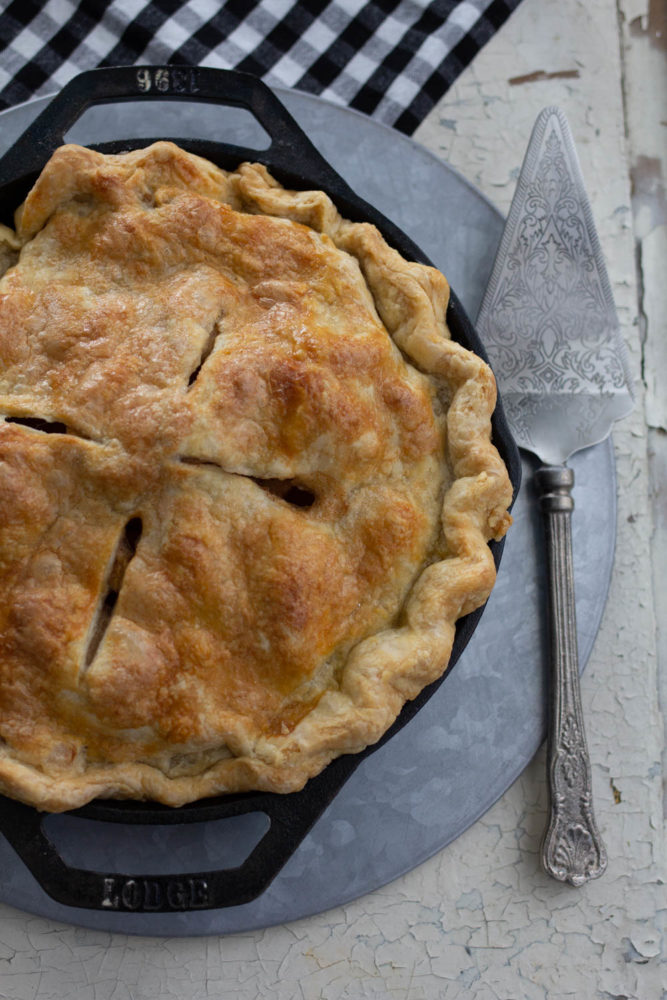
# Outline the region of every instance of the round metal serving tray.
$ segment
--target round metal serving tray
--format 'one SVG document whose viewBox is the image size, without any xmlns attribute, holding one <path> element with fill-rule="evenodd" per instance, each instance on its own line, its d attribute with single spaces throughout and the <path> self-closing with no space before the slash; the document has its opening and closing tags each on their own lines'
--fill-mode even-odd
<svg viewBox="0 0 667 1000">
<path fill-rule="evenodd" d="M 75 909 L 55 903 L 42 891 L 4 840 L 0 842 L 1 898 L 20 908 L 73 923 L 126 932 L 179 935 L 233 932 L 283 922 L 331 907 L 377 888 L 429 857 L 461 833 L 498 798 L 530 760 L 545 734 L 545 691 L 540 530 L 530 504 L 519 497 L 497 587 L 458 668 L 412 721 L 360 765 L 263 895 L 253 901 L 224 909 L 180 911 L 183 893 L 196 897 L 199 888 L 182 879 L 173 885 L 174 912 L 130 913 L 135 893 L 151 893 L 139 877 L 142 872 L 183 874 L 239 864 L 266 828 L 262 813 L 174 826 L 127 826 L 68 816 L 46 819 L 46 830 L 69 865 L 109 872 L 137 873 L 124 912 Z M 319 149 L 352 188 L 396 223 L 448 276 L 470 316 L 476 314 L 502 230 L 502 220 L 488 202 L 461 177 L 411 141 L 359 115 L 294 92 L 279 92 L 281 99 Z M 580 475 L 574 528 L 581 663 L 588 659 L 606 597 L 614 552 L 602 541 L 615 535 L 615 481 L 611 446 L 607 443 L 585 452 L 573 465 L 586 463 L 586 476 Z M 66 136 L 69 141 L 102 142 L 128 133 L 219 138 L 247 147 L 262 141 L 255 124 L 234 109 L 182 104 L 132 105 L 91 108 Z M 45 105 L 42 99 L 0 115 L 0 144 L 5 150 Z M 111 884 L 109 899 L 123 889 Z"/>
</svg>

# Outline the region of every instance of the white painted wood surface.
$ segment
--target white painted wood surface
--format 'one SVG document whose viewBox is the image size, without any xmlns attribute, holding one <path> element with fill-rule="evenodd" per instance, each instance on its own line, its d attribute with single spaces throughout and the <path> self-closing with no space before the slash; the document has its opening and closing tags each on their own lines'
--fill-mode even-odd
<svg viewBox="0 0 667 1000">
<path fill-rule="evenodd" d="M 661 755 L 664 747 L 658 684 L 658 641 L 665 659 L 665 638 L 656 630 L 656 605 L 666 621 L 667 445 L 665 254 L 667 213 L 664 191 L 666 118 L 665 5 L 657 0 L 525 0 L 421 127 L 415 137 L 458 168 L 506 212 L 527 141 L 536 114 L 548 103 L 562 106 L 572 126 L 635 375 L 639 400 L 635 412 L 614 430 L 619 508 L 616 567 L 604 620 L 584 678 L 583 694 L 594 773 L 597 817 L 610 853 L 607 876 L 583 889 L 564 888 L 539 872 L 538 851 L 546 810 L 543 752 L 488 814 L 446 850 L 396 882 L 345 907 L 285 926 L 227 938 L 145 939 L 70 928 L 0 905 L 0 997 L 15 1000 L 192 1000 L 211 997 L 221 1000 L 362 1000 L 369 997 L 408 1000 L 589 1000 L 654 1000 L 667 990 L 663 949 L 666 875 Z"/>
</svg>

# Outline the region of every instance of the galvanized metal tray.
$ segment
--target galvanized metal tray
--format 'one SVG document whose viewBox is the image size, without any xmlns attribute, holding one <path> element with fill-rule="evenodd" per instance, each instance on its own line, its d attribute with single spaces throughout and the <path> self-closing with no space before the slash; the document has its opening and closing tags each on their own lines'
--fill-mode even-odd
<svg viewBox="0 0 667 1000">
<path fill-rule="evenodd" d="M 179 912 L 180 895 L 198 891 L 185 880 L 173 883 L 174 913 L 97 912 L 60 906 L 42 892 L 9 846 L 0 841 L 0 898 L 25 910 L 92 927 L 143 934 L 184 935 L 233 932 L 283 922 L 331 907 L 375 889 L 422 861 L 454 839 L 493 803 L 528 763 L 544 735 L 545 674 L 537 527 L 520 498 L 515 511 L 516 523 L 506 547 L 500 582 L 456 672 L 409 724 L 356 771 L 269 888 L 255 901 L 226 909 Z M 355 191 L 395 222 L 448 276 L 469 314 L 475 317 L 502 229 L 502 218 L 472 186 L 415 143 L 356 114 L 298 93 L 281 91 L 280 98 L 321 151 Z M 128 826 L 57 816 L 46 820 L 46 829 L 69 865 L 114 872 L 187 873 L 239 864 L 266 828 L 265 816 L 255 814 L 180 826 Z M 608 443 L 589 450 L 577 460 L 586 462 L 587 491 L 578 496 L 576 534 L 581 564 L 576 567 L 582 664 L 588 657 L 605 602 L 613 556 L 602 539 L 614 536 L 615 504 L 613 453 Z M 123 106 L 90 109 L 66 137 L 73 142 L 102 142 L 121 134 L 220 137 L 221 109 L 175 104 Z M 41 99 L 0 115 L 0 152 L 9 146 L 47 102 Z M 246 113 L 228 108 L 224 126 L 227 141 L 260 149 L 262 131 Z M 109 895 L 126 890 L 129 903 L 152 890 L 137 878 L 131 887 L 110 884 Z"/>
</svg>

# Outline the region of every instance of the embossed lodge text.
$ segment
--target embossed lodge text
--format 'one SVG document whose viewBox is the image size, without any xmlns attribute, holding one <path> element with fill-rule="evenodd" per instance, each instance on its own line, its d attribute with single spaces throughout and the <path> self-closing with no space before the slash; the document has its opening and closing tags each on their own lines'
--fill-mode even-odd
<svg viewBox="0 0 667 1000">
<path fill-rule="evenodd" d="M 202 878 L 193 878 L 161 880 L 140 878 L 134 879 L 125 879 L 121 877 L 103 877 L 102 907 L 106 909 L 138 911 L 177 910 L 188 910 L 206 907 L 209 903 L 209 890 L 207 881 Z"/>
</svg>

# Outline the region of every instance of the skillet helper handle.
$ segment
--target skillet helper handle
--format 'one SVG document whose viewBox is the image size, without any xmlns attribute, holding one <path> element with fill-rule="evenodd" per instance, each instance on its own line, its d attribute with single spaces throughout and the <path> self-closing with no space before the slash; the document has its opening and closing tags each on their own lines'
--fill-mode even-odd
<svg viewBox="0 0 667 1000">
<path fill-rule="evenodd" d="M 246 108 L 270 135 L 271 143 L 268 149 L 254 151 L 239 147 L 242 159 L 252 153 L 275 169 L 291 174 L 304 174 L 313 187 L 349 189 L 308 138 L 269 87 L 251 73 L 205 67 L 167 66 L 107 67 L 83 72 L 67 83 L 0 161 L 0 186 L 15 178 L 39 171 L 57 147 L 63 144 L 65 135 L 88 107 L 111 102 L 153 100 L 199 101 Z"/>
<path fill-rule="evenodd" d="M 574 482 L 574 471 L 564 465 L 540 467 L 536 472 L 535 479 L 546 530 L 548 572 L 548 605 L 550 634 L 551 688 L 548 748 L 548 778 L 550 793 L 550 816 L 542 847 L 542 863 L 545 871 L 554 878 L 578 886 L 603 874 L 607 864 L 606 851 L 595 822 L 592 804 L 591 768 L 585 736 L 579 677 L 571 525 L 574 503 L 571 493 Z"/>
<path fill-rule="evenodd" d="M 269 829 L 242 864 L 225 869 L 181 874 L 134 874 L 88 870 L 68 865 L 42 827 L 46 814 L 16 801 L 0 796 L 0 829 L 43 890 L 58 903 L 72 907 L 121 913 L 181 912 L 228 907 L 251 902 L 263 893 L 295 851 L 327 804 L 321 795 L 310 793 L 307 785 L 305 790 L 287 795 L 263 795 L 237 799 L 229 804 L 227 816 L 251 812 L 264 812 L 270 819 Z M 334 792 L 355 766 L 355 762 L 346 769 L 344 765 L 332 769 L 337 773 L 312 780 L 329 782 Z M 174 821 L 168 813 L 162 813 L 164 825 Z M 154 815 L 147 825 L 161 822 Z"/>
</svg>

